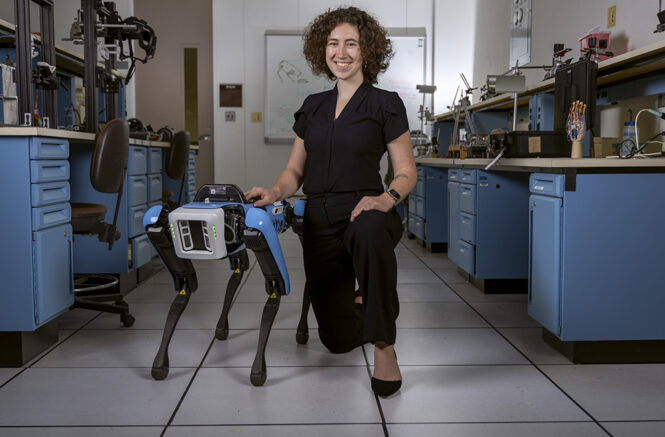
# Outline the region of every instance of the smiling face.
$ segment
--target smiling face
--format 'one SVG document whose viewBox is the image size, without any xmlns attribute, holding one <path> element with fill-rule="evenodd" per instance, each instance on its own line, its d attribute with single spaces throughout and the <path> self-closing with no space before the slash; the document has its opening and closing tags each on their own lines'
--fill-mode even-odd
<svg viewBox="0 0 665 437">
<path fill-rule="evenodd" d="M 334 28 L 328 37 L 326 48 L 326 63 L 331 71 L 338 80 L 355 80 L 359 78 L 361 83 L 363 79 L 362 66 L 363 62 L 359 42 L 360 39 L 359 32 L 356 26 L 346 23 L 341 23 Z"/>
</svg>

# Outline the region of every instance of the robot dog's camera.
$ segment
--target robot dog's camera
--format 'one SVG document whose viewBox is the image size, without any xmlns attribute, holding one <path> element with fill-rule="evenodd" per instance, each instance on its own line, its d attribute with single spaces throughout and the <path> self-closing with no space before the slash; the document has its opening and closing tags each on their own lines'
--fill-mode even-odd
<svg viewBox="0 0 665 437">
<path fill-rule="evenodd" d="M 223 258 L 227 255 L 226 244 L 224 237 L 225 231 L 224 210 L 220 208 L 208 208 L 203 205 L 196 205 L 190 204 L 179 208 L 169 214 L 169 223 L 177 256 L 181 258 L 198 259 L 218 259 Z"/>
<path fill-rule="evenodd" d="M 222 207 L 215 203 L 194 202 L 179 208 L 169 214 L 169 222 L 177 256 L 181 258 L 198 259 L 220 259 L 226 257 L 228 253 L 232 253 L 243 244 L 242 237 L 242 232 L 244 225 L 244 216 L 242 206 L 238 205 L 229 205 Z"/>
</svg>

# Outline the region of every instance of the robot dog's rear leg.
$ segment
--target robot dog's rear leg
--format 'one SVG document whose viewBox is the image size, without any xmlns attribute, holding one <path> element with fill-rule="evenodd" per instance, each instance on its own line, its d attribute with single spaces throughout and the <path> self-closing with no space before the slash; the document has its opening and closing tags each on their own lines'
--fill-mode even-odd
<svg viewBox="0 0 665 437">
<path fill-rule="evenodd" d="M 310 302 L 309 287 L 307 281 L 305 284 L 303 302 L 301 311 L 301 315 L 299 323 L 297 327 L 296 338 L 297 343 L 302 345 L 307 344 L 309 337 L 308 327 L 308 323 L 307 319 L 310 306 Z"/>
<path fill-rule="evenodd" d="M 191 294 L 187 289 L 183 289 L 176 297 L 172 303 L 167 318 L 161 343 L 157 354 L 154 360 L 151 373 L 152 377 L 156 380 L 162 380 L 166 378 L 169 372 L 169 367 L 168 348 L 174 331 L 179 320 L 189 301 Z"/>
<path fill-rule="evenodd" d="M 233 273 L 228 282 L 222 311 L 216 327 L 215 336 L 218 340 L 227 340 L 229 328 L 228 321 L 228 316 L 234 297 L 241 282 L 245 271 L 249 268 L 249 260 L 246 249 L 239 252 L 239 253 L 230 255 L 229 258 L 233 272 Z"/>
<path fill-rule="evenodd" d="M 267 376 L 267 372 L 265 358 L 265 350 L 274 320 L 279 308 L 281 297 L 280 293 L 272 293 L 265 304 L 262 316 L 257 351 L 252 367 L 250 377 L 251 383 L 255 386 L 261 386 L 265 383 Z"/>
</svg>

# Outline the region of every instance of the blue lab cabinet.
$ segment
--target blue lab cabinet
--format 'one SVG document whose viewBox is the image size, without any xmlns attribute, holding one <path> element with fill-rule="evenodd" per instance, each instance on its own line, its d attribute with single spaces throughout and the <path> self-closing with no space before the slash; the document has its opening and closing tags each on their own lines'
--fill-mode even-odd
<svg viewBox="0 0 665 437">
<path fill-rule="evenodd" d="M 487 171 L 464 168 L 449 168 L 448 173 L 448 196 L 449 228 L 448 257 L 463 270 L 477 279 L 526 279 L 528 271 L 528 200 L 529 194 L 528 173 L 520 172 Z"/>
<path fill-rule="evenodd" d="M 0 296 L 0 331 L 33 331 L 66 311 L 73 303 L 73 273 L 70 187 L 69 144 L 67 140 L 42 137 L 22 137 L 2 136 L 0 140 L 3 156 L 0 170 L 3 175 L 3 182 L 0 186 L 0 195 L 4 201 L 0 222 L 3 238 L 2 250 L 3 278 L 2 292 Z"/>
<path fill-rule="evenodd" d="M 448 239 L 446 184 L 448 169 L 423 166 L 417 166 L 417 183 L 415 188 L 409 196 L 408 217 L 408 231 L 419 239 L 427 243 L 446 243 Z"/>
<path fill-rule="evenodd" d="M 571 189 L 565 191 L 565 174 L 533 173 L 530 178 L 529 219 L 529 269 L 528 314 L 562 341 L 645 340 L 665 340 L 665 295 L 662 269 L 657 268 L 665 250 L 665 234 L 662 230 L 665 219 L 665 204 L 662 200 L 665 183 L 665 174 L 642 174 L 628 173 L 606 174 L 577 174 Z"/>
</svg>

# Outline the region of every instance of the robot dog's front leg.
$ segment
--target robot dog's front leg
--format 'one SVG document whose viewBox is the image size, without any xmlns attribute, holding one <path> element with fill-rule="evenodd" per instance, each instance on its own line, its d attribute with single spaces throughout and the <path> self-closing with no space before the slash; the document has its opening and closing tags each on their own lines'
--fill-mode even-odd
<svg viewBox="0 0 665 437">
<path fill-rule="evenodd" d="M 190 260 L 178 258 L 175 253 L 172 236 L 169 231 L 168 214 L 168 209 L 157 206 L 146 212 L 143 223 L 150 241 L 157 251 L 166 268 L 172 276 L 174 283 L 174 289 L 179 292 L 171 306 L 167 318 L 160 347 L 153 363 L 151 374 L 155 380 L 162 380 L 166 378 L 169 372 L 168 347 L 177 324 L 190 299 L 191 293 L 197 289 L 197 280 L 194 268 Z"/>
<path fill-rule="evenodd" d="M 230 310 L 233 299 L 242 280 L 245 271 L 247 271 L 249 267 L 249 260 L 247 254 L 246 249 L 239 250 L 239 252 L 229 255 L 230 268 L 234 271 L 228 282 L 222 312 L 216 327 L 215 336 L 218 340 L 227 340 L 229 328 L 228 321 L 228 314 Z"/>
<path fill-rule="evenodd" d="M 244 239 L 247 247 L 254 251 L 263 274 L 265 278 L 266 290 L 269 296 L 262 314 L 257 350 L 251 371 L 250 380 L 253 385 L 260 386 L 264 384 L 267 377 L 267 372 L 265 358 L 265 351 L 272 326 L 280 304 L 281 296 L 289 293 L 289 279 L 288 274 L 275 228 L 267 212 L 259 208 L 252 208 L 247 212 L 245 222 L 247 227 L 244 231 Z"/>
</svg>

